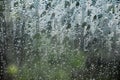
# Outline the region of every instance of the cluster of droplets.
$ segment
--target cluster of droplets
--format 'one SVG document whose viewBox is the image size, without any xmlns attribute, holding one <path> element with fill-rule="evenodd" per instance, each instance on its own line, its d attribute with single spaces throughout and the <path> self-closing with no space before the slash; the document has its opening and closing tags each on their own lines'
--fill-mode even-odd
<svg viewBox="0 0 120 80">
<path fill-rule="evenodd" d="M 18 78 L 22 79 L 47 80 L 47 79 L 52 80 L 69 80 L 70 73 L 75 70 L 81 68 L 81 66 L 84 66 L 84 59 L 85 61 L 84 53 L 81 52 L 84 51 L 92 53 L 96 53 L 97 52 L 105 56 L 108 53 L 113 53 L 114 51 L 117 53 L 119 52 L 120 38 L 119 40 L 120 32 L 120 21 L 120 4 L 118 4 L 117 0 L 83 0 L 25 0 L 11 0 L 10 4 L 9 2 L 10 8 L 10 14 L 9 18 L 12 24 L 13 38 L 13 45 L 11 45 L 13 51 L 12 56 L 14 56 L 16 61 L 12 60 L 13 61 L 20 67 Z"/>
</svg>

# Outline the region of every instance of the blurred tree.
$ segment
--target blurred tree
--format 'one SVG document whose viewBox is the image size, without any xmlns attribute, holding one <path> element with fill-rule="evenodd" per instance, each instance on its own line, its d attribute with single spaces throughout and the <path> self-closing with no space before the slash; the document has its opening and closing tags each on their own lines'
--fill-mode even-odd
<svg viewBox="0 0 120 80">
<path fill-rule="evenodd" d="M 1 36 L 0 43 L 0 79 L 3 80 L 5 79 L 5 72 L 6 62 L 7 64 L 6 59 L 6 51 L 7 47 L 6 38 L 6 25 L 4 13 L 5 7 L 5 1 L 4 0 L 0 0 L 0 38 Z"/>
</svg>

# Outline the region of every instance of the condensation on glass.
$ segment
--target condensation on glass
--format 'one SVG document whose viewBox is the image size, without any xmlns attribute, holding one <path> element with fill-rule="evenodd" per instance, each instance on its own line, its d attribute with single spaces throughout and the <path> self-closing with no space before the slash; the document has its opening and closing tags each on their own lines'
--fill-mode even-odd
<svg viewBox="0 0 120 80">
<path fill-rule="evenodd" d="M 0 75 L 0 80 L 120 80 L 120 49 L 120 0 L 0 0 L 0 54 L 1 58 L 0 62 L 1 66 Z"/>
</svg>

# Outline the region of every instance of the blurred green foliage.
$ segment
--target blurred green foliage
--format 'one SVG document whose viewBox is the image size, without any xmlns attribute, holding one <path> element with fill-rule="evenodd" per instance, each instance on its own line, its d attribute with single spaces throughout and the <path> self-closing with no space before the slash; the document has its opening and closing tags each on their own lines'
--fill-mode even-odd
<svg viewBox="0 0 120 80">
<path fill-rule="evenodd" d="M 27 57 L 26 55 L 27 59 L 21 67 L 19 67 L 19 71 L 18 71 L 16 79 L 19 80 L 50 80 L 71 80 L 72 71 L 73 69 L 77 70 L 78 69 L 82 69 L 84 67 L 85 59 L 86 58 L 84 52 L 82 52 L 78 50 L 71 50 L 67 45 L 69 46 L 70 45 L 66 43 L 69 41 L 62 43 L 66 46 L 62 46 L 62 47 L 66 47 L 61 51 L 61 45 L 58 40 L 54 45 L 54 43 L 51 43 L 51 38 L 49 38 L 48 39 L 47 34 L 41 34 L 37 33 L 33 36 L 34 44 L 34 48 L 32 53 L 28 56 Z M 56 43 L 58 44 L 57 46 Z M 55 48 L 55 44 L 56 46 Z"/>
<path fill-rule="evenodd" d="M 8 73 L 12 75 L 13 75 L 17 74 L 18 70 L 18 67 L 16 65 L 12 64 L 8 66 L 7 69 L 7 73 Z"/>
</svg>

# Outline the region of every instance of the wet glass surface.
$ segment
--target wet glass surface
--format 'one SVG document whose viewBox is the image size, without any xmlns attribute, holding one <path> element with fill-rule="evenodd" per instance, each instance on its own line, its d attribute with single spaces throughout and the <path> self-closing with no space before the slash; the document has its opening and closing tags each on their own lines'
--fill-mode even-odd
<svg viewBox="0 0 120 80">
<path fill-rule="evenodd" d="M 1 66 L 0 71 L 0 80 L 120 80 L 120 22 L 120 0 L 0 0 L 0 54 L 1 58 L 0 62 Z"/>
</svg>

